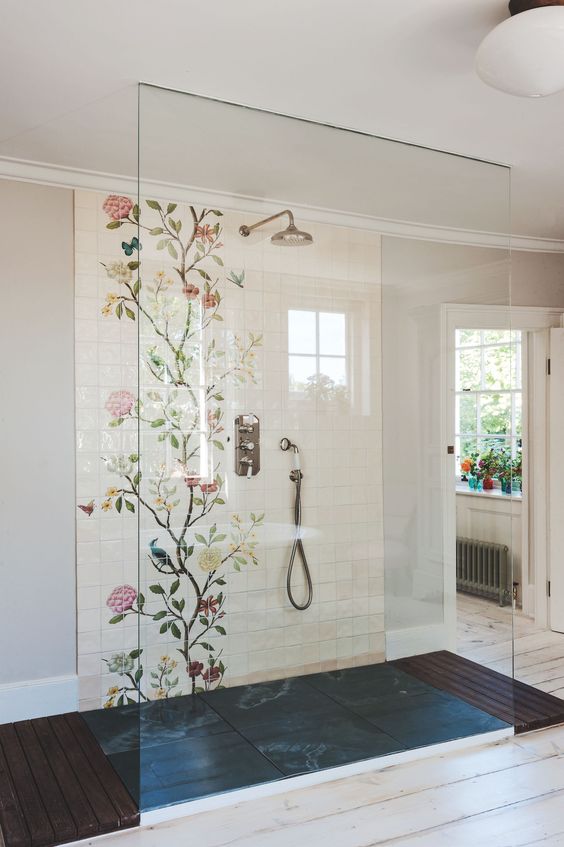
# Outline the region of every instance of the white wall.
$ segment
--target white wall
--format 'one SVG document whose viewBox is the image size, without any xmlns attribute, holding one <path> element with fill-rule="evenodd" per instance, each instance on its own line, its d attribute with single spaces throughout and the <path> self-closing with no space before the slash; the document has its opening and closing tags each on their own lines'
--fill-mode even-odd
<svg viewBox="0 0 564 847">
<path fill-rule="evenodd" d="M 76 659 L 74 475 L 73 292 L 73 198 L 72 191 L 12 181 L 0 181 L 0 281 L 2 296 L 0 312 L 0 463 L 2 478 L 0 489 L 0 722 L 72 708 Z M 36 683 L 49 680 L 45 686 Z"/>
<path fill-rule="evenodd" d="M 512 288 L 512 304 L 522 306 L 535 306 L 564 308 L 564 254 L 553 254 L 514 252 L 512 256 L 511 268 Z"/>
</svg>

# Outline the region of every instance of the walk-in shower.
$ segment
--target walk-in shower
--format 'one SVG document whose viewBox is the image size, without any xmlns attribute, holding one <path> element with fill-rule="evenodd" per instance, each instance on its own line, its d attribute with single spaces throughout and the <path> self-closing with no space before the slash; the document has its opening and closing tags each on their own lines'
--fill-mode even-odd
<svg viewBox="0 0 564 847">
<path fill-rule="evenodd" d="M 78 505 L 96 504 L 90 515 L 79 509 L 79 667 L 82 711 L 119 772 L 146 809 L 479 733 L 509 729 L 511 708 L 500 719 L 482 696 L 479 703 L 441 686 L 448 675 L 438 664 L 457 661 L 454 566 L 449 538 L 453 460 L 445 442 L 451 336 L 447 305 L 458 302 L 468 321 L 477 302 L 509 312 L 507 249 L 509 174 L 507 168 L 145 85 L 140 91 L 139 184 L 133 195 L 77 195 L 77 337 L 94 338 L 78 373 Z M 440 652 L 426 667 L 395 662 Z M 275 250 L 276 246 L 310 246 L 310 250 Z"/>
</svg>

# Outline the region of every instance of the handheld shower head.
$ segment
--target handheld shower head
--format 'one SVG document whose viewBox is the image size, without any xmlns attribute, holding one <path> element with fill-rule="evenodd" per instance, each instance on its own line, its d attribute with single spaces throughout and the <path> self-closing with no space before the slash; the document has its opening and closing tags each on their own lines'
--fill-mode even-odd
<svg viewBox="0 0 564 847">
<path fill-rule="evenodd" d="M 300 472 L 300 480 L 301 478 L 301 465 L 299 449 L 295 443 L 291 442 L 287 437 L 283 437 L 280 442 L 280 447 L 282 451 L 286 452 L 292 449 L 293 453 L 293 465 L 294 471 Z"/>
<path fill-rule="evenodd" d="M 309 608 L 313 600 L 313 585 L 310 571 L 302 539 L 302 485 L 303 475 L 300 464 L 300 455 L 298 446 L 285 436 L 280 442 L 280 449 L 285 452 L 292 450 L 293 460 L 293 469 L 288 478 L 295 484 L 294 517 L 295 532 L 288 567 L 286 585 L 288 597 L 293 607 L 299 611 L 304 611 Z M 295 599 L 292 577 L 296 556 L 298 552 L 301 559 L 307 591 L 307 597 L 302 604 Z"/>
<path fill-rule="evenodd" d="M 286 214 L 289 219 L 289 224 L 287 228 L 276 233 L 271 238 L 271 243 L 277 246 L 293 247 L 296 246 L 307 246 L 313 243 L 313 239 L 312 235 L 304 231 L 299 230 L 295 225 L 293 213 L 289 210 L 285 210 L 249 226 L 244 224 L 240 226 L 239 232 L 242 237 L 248 237 L 252 231 Z"/>
</svg>

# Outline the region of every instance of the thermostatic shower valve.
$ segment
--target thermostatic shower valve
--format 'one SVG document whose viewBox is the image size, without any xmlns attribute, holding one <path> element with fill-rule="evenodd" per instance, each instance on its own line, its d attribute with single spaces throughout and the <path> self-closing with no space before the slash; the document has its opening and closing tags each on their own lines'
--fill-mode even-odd
<svg viewBox="0 0 564 847">
<path fill-rule="evenodd" d="M 235 471 L 237 475 L 249 478 L 257 475 L 260 470 L 260 421 L 253 413 L 235 417 Z"/>
</svg>

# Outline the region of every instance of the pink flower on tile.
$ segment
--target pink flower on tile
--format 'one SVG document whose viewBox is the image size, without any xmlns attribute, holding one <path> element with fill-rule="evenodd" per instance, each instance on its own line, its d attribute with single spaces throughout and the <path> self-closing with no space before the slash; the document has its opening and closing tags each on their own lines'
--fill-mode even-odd
<svg viewBox="0 0 564 847">
<path fill-rule="evenodd" d="M 194 679 L 202 673 L 204 666 L 202 662 L 196 661 L 191 661 L 186 668 L 188 676 Z"/>
<path fill-rule="evenodd" d="M 209 483 L 201 483 L 200 486 L 202 492 L 206 494 L 209 493 L 213 493 L 218 491 L 219 487 L 217 482 L 215 481 Z"/>
<path fill-rule="evenodd" d="M 183 293 L 187 299 L 195 299 L 199 296 L 200 290 L 199 288 L 191 283 L 187 283 L 183 288 Z"/>
<path fill-rule="evenodd" d="M 215 308 L 218 304 L 218 302 L 215 294 L 208 293 L 203 296 L 202 300 L 204 309 Z"/>
<path fill-rule="evenodd" d="M 219 607 L 219 600 L 211 595 L 206 599 L 203 598 L 199 601 L 197 611 L 200 612 L 207 617 L 211 614 L 213 617 L 217 614 Z"/>
<path fill-rule="evenodd" d="M 122 390 L 118 391 L 115 391 L 110 394 L 105 404 L 106 410 L 110 413 L 112 417 L 117 418 L 124 417 L 130 413 L 135 403 L 135 398 L 133 394 L 126 390 Z"/>
<path fill-rule="evenodd" d="M 120 220 L 128 217 L 134 205 L 131 199 L 125 196 L 110 194 L 106 199 L 103 204 L 102 208 L 112 220 Z"/>
<path fill-rule="evenodd" d="M 196 238 L 203 242 L 207 241 L 211 243 L 213 242 L 216 236 L 215 228 L 206 224 L 202 226 L 196 226 Z"/>
<path fill-rule="evenodd" d="M 202 479 L 198 476 L 185 476 L 184 480 L 186 484 L 189 488 L 193 488 L 199 485 L 200 483 L 200 479 Z"/>
<path fill-rule="evenodd" d="M 126 585 L 116 586 L 107 599 L 106 604 L 114 613 L 121 614 L 131 609 L 137 597 L 137 592 L 131 585 L 125 584 Z"/>
<path fill-rule="evenodd" d="M 215 667 L 211 667 L 202 674 L 203 679 L 208 683 L 212 683 L 219 680 L 221 675 L 218 666 L 213 666 Z"/>
</svg>

